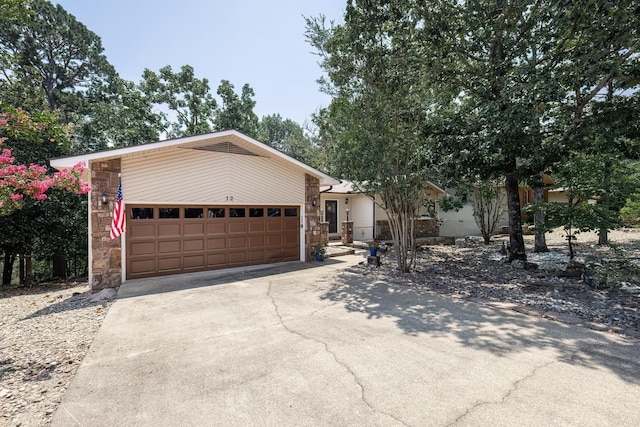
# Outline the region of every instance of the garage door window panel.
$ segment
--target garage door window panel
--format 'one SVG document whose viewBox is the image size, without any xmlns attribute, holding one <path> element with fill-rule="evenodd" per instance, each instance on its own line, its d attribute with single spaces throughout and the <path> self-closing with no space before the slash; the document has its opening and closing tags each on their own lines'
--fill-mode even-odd
<svg viewBox="0 0 640 427">
<path fill-rule="evenodd" d="M 154 209 L 152 208 L 133 208 L 130 210 L 131 214 L 131 219 L 136 220 L 146 220 L 150 219 L 153 220 L 154 218 Z"/>
<path fill-rule="evenodd" d="M 180 217 L 180 208 L 166 207 L 163 207 L 159 208 L 159 218 L 162 219 L 179 219 Z"/>
<path fill-rule="evenodd" d="M 250 208 L 249 211 L 249 216 L 254 218 L 263 217 L 264 215 L 264 209 L 262 208 Z"/>
<path fill-rule="evenodd" d="M 184 218 L 187 219 L 202 219 L 204 210 L 203 208 L 185 208 L 184 211 Z"/>
<path fill-rule="evenodd" d="M 244 208 L 230 208 L 229 211 L 229 217 L 232 218 L 244 218 L 246 215 L 246 209 Z"/>
<path fill-rule="evenodd" d="M 208 218 L 225 218 L 226 209 L 224 208 L 220 208 L 216 207 L 214 208 L 208 208 Z"/>
</svg>

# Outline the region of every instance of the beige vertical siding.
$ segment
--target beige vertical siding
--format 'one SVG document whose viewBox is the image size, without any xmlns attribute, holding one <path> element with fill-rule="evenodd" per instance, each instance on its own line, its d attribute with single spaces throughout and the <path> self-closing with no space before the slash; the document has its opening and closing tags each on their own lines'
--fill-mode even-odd
<svg viewBox="0 0 640 427">
<path fill-rule="evenodd" d="M 552 191 L 548 192 L 548 202 L 561 203 L 566 203 L 568 202 L 567 197 L 567 192 L 563 191 L 555 191 L 551 192 Z"/>
<path fill-rule="evenodd" d="M 141 155 L 122 158 L 122 178 L 124 198 L 127 203 L 196 203 L 209 204 L 213 203 L 252 204 L 299 204 L 304 201 L 304 173 L 278 159 L 238 154 L 232 154 L 183 148 L 172 148 L 165 150 L 145 153 Z"/>
<path fill-rule="evenodd" d="M 370 198 L 364 195 L 352 195 L 349 199 L 349 205 L 351 209 L 350 216 L 354 223 L 354 240 L 363 241 L 373 240 L 373 213 L 374 209 L 373 202 Z"/>
</svg>

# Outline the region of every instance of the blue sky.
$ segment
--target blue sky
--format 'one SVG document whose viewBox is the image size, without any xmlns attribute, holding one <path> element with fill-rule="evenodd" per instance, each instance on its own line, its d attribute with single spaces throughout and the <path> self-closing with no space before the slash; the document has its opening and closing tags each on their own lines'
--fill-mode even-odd
<svg viewBox="0 0 640 427">
<path fill-rule="evenodd" d="M 106 56 L 123 78 L 138 83 L 145 67 L 155 71 L 168 64 L 175 70 L 186 64 L 193 65 L 197 78 L 207 78 L 213 95 L 222 79 L 228 79 L 239 93 L 246 82 L 254 89 L 256 105 L 254 110 L 259 117 L 276 113 L 302 124 L 320 107 L 328 105 L 330 98 L 319 92 L 317 80 L 321 75 L 318 60 L 304 36 L 305 22 L 303 16 L 311 17 L 323 14 L 330 20 L 341 21 L 346 0 L 275 0 L 271 1 L 249 0 L 184 0 L 180 1 L 128 0 L 89 1 L 85 0 L 51 0 L 60 5 L 101 38 Z"/>
</svg>

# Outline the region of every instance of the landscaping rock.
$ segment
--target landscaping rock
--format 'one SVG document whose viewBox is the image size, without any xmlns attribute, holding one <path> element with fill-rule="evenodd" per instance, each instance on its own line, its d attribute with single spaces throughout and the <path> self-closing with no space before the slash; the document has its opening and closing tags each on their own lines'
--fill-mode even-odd
<svg viewBox="0 0 640 427">
<path fill-rule="evenodd" d="M 93 303 L 112 300 L 115 298 L 117 294 L 117 290 L 113 288 L 105 288 L 107 289 L 103 289 L 96 293 L 92 295 L 89 299 L 89 301 Z"/>
</svg>

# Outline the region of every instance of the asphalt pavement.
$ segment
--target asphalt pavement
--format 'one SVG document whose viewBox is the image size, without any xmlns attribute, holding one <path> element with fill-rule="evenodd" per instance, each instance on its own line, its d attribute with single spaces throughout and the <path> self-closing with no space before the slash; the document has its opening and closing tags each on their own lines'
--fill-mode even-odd
<svg viewBox="0 0 640 427">
<path fill-rule="evenodd" d="M 508 310 L 388 283 L 348 268 L 364 259 L 355 254 L 321 262 L 284 264 L 260 269 L 246 269 L 130 281 L 123 285 L 88 353 L 54 417 L 52 426 L 289 426 L 398 425 L 431 426 L 640 426 L 640 341 L 525 315 Z"/>
</svg>

